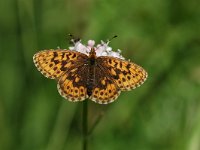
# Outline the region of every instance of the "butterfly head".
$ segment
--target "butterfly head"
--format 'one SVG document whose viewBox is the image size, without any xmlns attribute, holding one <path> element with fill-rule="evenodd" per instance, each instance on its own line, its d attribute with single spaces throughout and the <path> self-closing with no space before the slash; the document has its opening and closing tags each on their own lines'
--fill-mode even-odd
<svg viewBox="0 0 200 150">
<path fill-rule="evenodd" d="M 95 49 L 96 48 L 92 47 L 90 52 L 89 53 L 89 58 L 94 58 L 95 59 L 96 58 L 96 54 Z"/>
</svg>

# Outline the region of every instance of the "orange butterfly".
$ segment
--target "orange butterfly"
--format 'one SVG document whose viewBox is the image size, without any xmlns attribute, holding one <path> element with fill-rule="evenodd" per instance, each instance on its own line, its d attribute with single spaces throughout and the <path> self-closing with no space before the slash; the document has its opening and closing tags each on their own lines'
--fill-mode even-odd
<svg viewBox="0 0 200 150">
<path fill-rule="evenodd" d="M 96 52 L 98 48 L 92 46 L 89 50 L 88 55 L 77 51 L 71 50 L 64 50 L 60 49 L 54 50 L 44 50 L 39 52 L 35 54 L 33 58 L 35 65 L 40 72 L 46 77 L 52 79 L 57 79 L 58 81 L 57 87 L 60 94 L 62 96 L 70 101 L 76 102 L 77 101 L 82 101 L 88 98 L 95 102 L 101 104 L 105 104 L 113 102 L 119 96 L 120 92 L 133 89 L 141 85 L 147 78 L 147 72 L 141 67 L 129 61 L 118 58 L 111 56 L 97 56 Z"/>
</svg>

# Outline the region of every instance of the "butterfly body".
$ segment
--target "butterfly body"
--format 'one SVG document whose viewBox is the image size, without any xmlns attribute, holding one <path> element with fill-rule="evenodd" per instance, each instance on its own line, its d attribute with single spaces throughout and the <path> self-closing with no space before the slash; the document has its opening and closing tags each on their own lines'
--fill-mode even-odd
<svg viewBox="0 0 200 150">
<path fill-rule="evenodd" d="M 92 94 L 93 87 L 95 83 L 94 84 L 95 79 L 94 81 L 95 75 L 94 77 L 95 73 L 95 58 L 88 58 L 89 65 L 88 63 L 87 65 L 88 69 L 87 84 L 86 82 L 87 91 L 87 95 L 90 97 Z"/>
<path fill-rule="evenodd" d="M 57 87 L 60 94 L 62 96 L 70 101 L 76 102 L 77 101 L 82 101 L 88 98 L 100 104 L 105 104 L 113 102 L 119 95 L 121 91 L 131 90 L 140 85 L 146 80 L 147 74 L 145 70 L 141 67 L 133 63 L 118 58 L 106 56 L 96 56 L 95 48 L 91 48 L 89 55 L 84 54 L 76 51 L 57 49 L 58 50 L 47 50 L 41 51 L 35 54 L 33 58 L 35 64 L 37 68 L 42 74 L 48 78 L 53 79 L 57 79 L 58 81 Z"/>
</svg>

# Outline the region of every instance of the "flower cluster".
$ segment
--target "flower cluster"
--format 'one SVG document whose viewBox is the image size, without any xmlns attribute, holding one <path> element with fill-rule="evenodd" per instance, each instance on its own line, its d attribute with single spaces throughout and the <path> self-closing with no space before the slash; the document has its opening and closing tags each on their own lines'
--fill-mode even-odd
<svg viewBox="0 0 200 150">
<path fill-rule="evenodd" d="M 121 53 L 121 49 L 120 51 L 119 48 L 117 52 L 113 51 L 112 52 L 112 48 L 108 46 L 109 42 L 109 41 L 107 42 L 101 41 L 101 44 L 97 44 L 97 46 L 95 46 L 95 41 L 93 40 L 89 40 L 87 45 L 82 44 L 81 41 L 82 40 L 78 40 L 80 41 L 74 42 L 74 46 L 73 47 L 69 47 L 70 50 L 74 50 L 85 54 L 88 55 L 89 55 L 90 50 L 92 49 L 90 48 L 94 48 L 97 56 L 99 57 L 100 56 L 109 56 L 116 57 L 122 59 L 126 59 L 119 53 Z"/>
</svg>

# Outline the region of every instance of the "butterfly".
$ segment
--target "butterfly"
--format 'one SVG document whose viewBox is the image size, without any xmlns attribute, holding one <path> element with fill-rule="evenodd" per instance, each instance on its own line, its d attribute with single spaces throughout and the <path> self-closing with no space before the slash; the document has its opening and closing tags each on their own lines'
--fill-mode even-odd
<svg viewBox="0 0 200 150">
<path fill-rule="evenodd" d="M 71 50 L 64 50 L 59 48 L 55 50 L 53 49 L 40 51 L 33 56 L 33 60 L 35 65 L 40 72 L 46 77 L 51 79 L 55 79 L 58 81 L 57 86 L 58 91 L 62 97 L 69 100 L 73 102 L 82 101 L 88 99 L 100 104 L 107 104 L 113 102 L 119 96 L 121 91 L 127 91 L 135 88 L 139 86 L 146 80 L 147 76 L 147 72 L 143 68 L 136 64 L 122 59 L 110 56 L 96 56 L 96 50 L 93 46 L 90 50 L 89 55 L 77 51 Z"/>
</svg>

